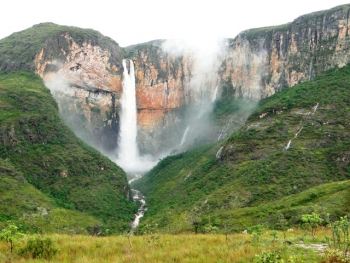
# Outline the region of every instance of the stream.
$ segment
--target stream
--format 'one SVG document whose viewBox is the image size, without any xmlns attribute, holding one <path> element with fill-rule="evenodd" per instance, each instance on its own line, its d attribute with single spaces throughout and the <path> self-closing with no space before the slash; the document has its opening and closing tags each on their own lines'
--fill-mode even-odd
<svg viewBox="0 0 350 263">
<path fill-rule="evenodd" d="M 136 229 L 139 224 L 140 219 L 144 216 L 144 214 L 147 210 L 145 198 L 142 193 L 139 190 L 133 189 L 130 190 L 133 192 L 133 201 L 136 202 L 140 202 L 141 204 L 136 214 L 135 215 L 135 219 L 132 221 L 131 226 L 131 230 L 132 230 Z M 139 174 L 135 174 L 135 177 L 129 180 L 128 183 L 130 184 L 135 181 L 141 178 L 141 175 Z"/>
</svg>

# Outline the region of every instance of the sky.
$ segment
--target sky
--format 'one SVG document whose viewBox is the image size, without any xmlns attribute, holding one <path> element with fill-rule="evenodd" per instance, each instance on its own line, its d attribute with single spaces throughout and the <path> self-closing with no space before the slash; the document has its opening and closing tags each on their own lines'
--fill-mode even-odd
<svg viewBox="0 0 350 263">
<path fill-rule="evenodd" d="M 1 4 L 0 27 L 0 40 L 14 32 L 20 31 L 42 22 L 51 22 L 62 25 L 74 26 L 84 28 L 92 28 L 113 39 L 123 47 L 156 39 L 192 39 L 202 41 L 209 38 L 233 38 L 241 31 L 252 28 L 276 25 L 287 23 L 304 14 L 327 9 L 350 2 L 343 0 L 242 0 L 123 0 L 99 0 L 95 1 L 67 0 L 8 0 Z"/>
</svg>

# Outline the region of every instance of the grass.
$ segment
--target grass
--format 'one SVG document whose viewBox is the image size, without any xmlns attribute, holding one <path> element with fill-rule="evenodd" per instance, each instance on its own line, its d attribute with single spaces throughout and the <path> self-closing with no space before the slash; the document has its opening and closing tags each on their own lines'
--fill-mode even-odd
<svg viewBox="0 0 350 263">
<path fill-rule="evenodd" d="M 255 255 L 259 255 L 265 251 L 278 251 L 286 261 L 291 256 L 300 260 L 295 262 L 307 262 L 312 263 L 320 262 L 323 256 L 311 249 L 305 249 L 297 246 L 302 239 L 304 244 L 316 244 L 323 243 L 325 235 L 330 235 L 330 230 L 325 228 L 320 228 L 317 233 L 314 241 L 304 230 L 296 229 L 287 233 L 287 239 L 293 243 L 290 247 L 284 243 L 282 232 L 277 232 L 278 240 L 274 242 L 269 231 L 264 232 L 259 241 L 254 242 L 252 234 L 231 234 L 227 236 L 214 234 L 204 235 L 195 235 L 191 234 L 181 235 L 158 234 L 139 236 L 131 236 L 130 240 L 125 236 L 97 237 L 75 235 L 71 236 L 67 235 L 48 235 L 59 249 L 58 254 L 50 261 L 26 258 L 21 257 L 15 254 L 9 255 L 5 243 L 0 243 L 0 261 L 10 257 L 13 262 L 90 262 L 141 262 L 153 263 L 158 262 L 199 262 L 203 263 L 210 262 L 253 262 Z"/>
</svg>

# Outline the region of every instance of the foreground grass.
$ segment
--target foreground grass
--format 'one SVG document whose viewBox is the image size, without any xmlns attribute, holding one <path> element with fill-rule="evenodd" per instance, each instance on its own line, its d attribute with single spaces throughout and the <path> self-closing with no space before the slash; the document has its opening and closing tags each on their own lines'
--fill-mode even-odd
<svg viewBox="0 0 350 263">
<path fill-rule="evenodd" d="M 248 234 L 233 234 L 228 236 L 211 234 L 205 235 L 195 235 L 191 234 L 183 235 L 157 235 L 131 236 L 129 240 L 127 236 L 99 237 L 84 236 L 78 235 L 73 236 L 65 235 L 48 235 L 59 249 L 58 254 L 50 261 L 26 258 L 18 256 L 15 252 L 12 256 L 8 252 L 8 248 L 5 243 L 0 243 L 0 262 L 31 262 L 126 262 L 185 262 L 199 262 L 203 263 L 210 262 L 253 262 L 255 255 L 258 255 L 265 251 L 278 251 L 286 260 L 291 257 L 296 260 L 291 262 L 320 262 L 323 256 L 313 250 L 302 248 L 297 245 L 302 239 L 305 244 L 312 243 L 320 243 L 324 242 L 324 236 L 330 234 L 329 229 L 320 229 L 317 234 L 318 239 L 312 240 L 304 230 L 296 230 L 287 233 L 287 239 L 294 243 L 289 246 L 284 242 L 282 233 L 278 233 L 279 238 L 275 243 L 269 233 L 266 231 L 258 242 L 253 242 L 252 235 Z"/>
</svg>

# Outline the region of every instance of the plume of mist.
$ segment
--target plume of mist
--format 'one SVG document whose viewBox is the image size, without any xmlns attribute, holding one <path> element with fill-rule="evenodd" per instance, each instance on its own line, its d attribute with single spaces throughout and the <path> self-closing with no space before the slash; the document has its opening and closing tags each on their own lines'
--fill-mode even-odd
<svg viewBox="0 0 350 263">
<path fill-rule="evenodd" d="M 195 142 L 195 140 L 201 137 L 208 137 L 211 132 L 212 123 L 210 121 L 209 114 L 212 112 L 214 104 L 216 98 L 220 97 L 220 92 L 218 71 L 224 59 L 225 54 L 227 50 L 227 39 L 197 38 L 188 38 L 186 39 L 174 39 L 166 40 L 162 46 L 162 50 L 167 54 L 180 57 L 186 57 L 190 68 L 190 77 L 188 85 L 188 89 L 184 91 L 185 93 L 187 108 L 186 118 L 182 120 L 182 124 L 178 131 L 180 136 L 179 145 L 180 150 L 184 150 L 189 146 Z"/>
</svg>

